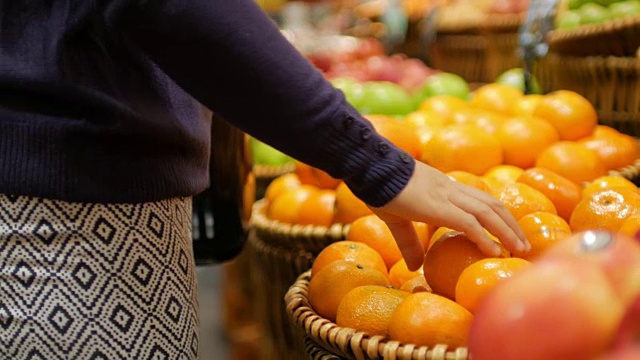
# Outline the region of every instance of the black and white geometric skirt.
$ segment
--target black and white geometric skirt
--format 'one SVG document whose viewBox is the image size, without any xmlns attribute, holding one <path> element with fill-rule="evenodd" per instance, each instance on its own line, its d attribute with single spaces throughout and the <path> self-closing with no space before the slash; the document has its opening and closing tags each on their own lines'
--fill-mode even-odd
<svg viewBox="0 0 640 360">
<path fill-rule="evenodd" d="M 144 204 L 96 204 L 74 203 L 30 197 L 0 195 L 0 359 L 20 360 L 25 359 L 196 359 L 199 347 L 197 285 L 191 239 L 191 198 L 178 198 Z"/>
</svg>

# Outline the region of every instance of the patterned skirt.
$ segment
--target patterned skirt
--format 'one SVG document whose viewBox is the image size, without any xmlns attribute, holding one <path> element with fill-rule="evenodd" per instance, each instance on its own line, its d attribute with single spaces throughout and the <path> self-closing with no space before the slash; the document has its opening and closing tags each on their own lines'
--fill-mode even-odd
<svg viewBox="0 0 640 360">
<path fill-rule="evenodd" d="M 74 203 L 30 197 L 0 195 L 0 359 L 196 359 L 198 354 L 199 328 L 196 276 L 191 241 L 191 198 L 177 198 L 144 204 L 98 204 Z"/>
</svg>

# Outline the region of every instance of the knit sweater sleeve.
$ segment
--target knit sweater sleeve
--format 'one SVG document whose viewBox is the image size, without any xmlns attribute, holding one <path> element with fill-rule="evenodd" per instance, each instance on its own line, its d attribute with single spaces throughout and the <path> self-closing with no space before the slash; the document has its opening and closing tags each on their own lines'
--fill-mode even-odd
<svg viewBox="0 0 640 360">
<path fill-rule="evenodd" d="M 177 83 L 199 101 L 247 133 L 306 163 L 324 170 L 333 176 L 344 180 L 356 195 L 370 205 L 381 206 L 393 198 L 406 184 L 414 169 L 414 159 L 375 132 L 371 124 L 347 103 L 342 93 L 334 88 L 317 69 L 286 40 L 272 21 L 252 0 L 166 0 L 145 2 L 119 24 L 125 35 Z"/>
</svg>

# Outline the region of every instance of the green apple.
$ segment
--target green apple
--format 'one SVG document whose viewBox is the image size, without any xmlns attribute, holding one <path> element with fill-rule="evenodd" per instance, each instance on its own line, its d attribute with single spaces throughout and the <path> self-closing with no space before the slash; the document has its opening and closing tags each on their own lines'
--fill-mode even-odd
<svg viewBox="0 0 640 360">
<path fill-rule="evenodd" d="M 497 77 L 495 81 L 497 83 L 513 86 L 524 92 L 525 91 L 524 76 L 524 70 L 521 68 L 513 68 L 504 72 Z M 532 84 L 531 85 L 531 94 L 542 94 L 542 89 L 540 84 L 536 77 L 532 75 L 531 80 Z"/>
<path fill-rule="evenodd" d="M 294 159 L 278 150 L 263 142 L 252 137 L 249 137 L 249 144 L 254 163 L 260 165 L 266 165 L 277 166 L 286 164 L 290 163 L 294 161 Z"/>
<path fill-rule="evenodd" d="M 364 95 L 364 89 L 362 84 L 357 80 L 352 78 L 346 77 L 339 77 L 331 80 L 332 85 L 343 92 L 347 101 L 355 108 L 359 108 L 362 102 Z"/>
<path fill-rule="evenodd" d="M 600 5 L 596 3 L 586 3 L 581 8 L 577 10 L 580 16 L 580 24 L 599 24 L 603 23 L 609 19 L 610 15 L 607 7 Z"/>
<path fill-rule="evenodd" d="M 408 91 L 396 83 L 383 81 L 368 81 L 363 84 L 363 97 L 358 107 L 356 107 L 361 113 L 366 114 L 399 115 L 405 115 L 415 110 L 415 104 Z"/>
<path fill-rule="evenodd" d="M 615 18 L 632 17 L 640 15 L 640 0 L 625 0 L 627 1 L 618 2 L 614 3 L 609 6 L 609 10 L 610 18 L 615 19 Z"/>
<path fill-rule="evenodd" d="M 572 29 L 576 28 L 580 25 L 581 21 L 581 17 L 579 13 L 575 10 L 570 10 L 563 13 L 558 16 L 555 21 L 555 27 L 558 29 Z"/>
<path fill-rule="evenodd" d="M 446 72 L 440 72 L 427 77 L 423 83 L 418 89 L 414 95 L 417 101 L 419 102 L 430 97 L 438 95 L 451 95 L 463 99 L 467 99 L 471 91 L 468 82 L 463 78 L 457 74 Z"/>
</svg>

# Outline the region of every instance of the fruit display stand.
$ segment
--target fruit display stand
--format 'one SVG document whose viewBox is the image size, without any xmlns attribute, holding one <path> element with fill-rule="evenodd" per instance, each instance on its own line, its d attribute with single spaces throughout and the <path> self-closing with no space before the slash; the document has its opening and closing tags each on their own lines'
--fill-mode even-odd
<svg viewBox="0 0 640 360">
<path fill-rule="evenodd" d="M 458 74 L 471 83 L 488 83 L 493 81 L 506 70 L 520 66 L 521 62 L 516 53 L 518 43 L 517 32 L 524 19 L 522 14 L 493 14 L 486 16 L 483 20 L 472 23 L 443 26 L 438 27 L 435 39 L 429 46 L 430 60 L 430 66 L 437 69 Z"/>
<path fill-rule="evenodd" d="M 572 90 L 584 95 L 594 106 L 598 112 L 600 123 L 610 126 L 630 135 L 640 136 L 640 57 L 637 52 L 640 46 L 640 16 L 615 20 L 600 24 L 585 25 L 572 29 L 558 29 L 549 33 L 549 54 L 541 59 L 535 72 L 546 91 L 561 89 Z"/>
<path fill-rule="evenodd" d="M 374 336 L 348 328 L 341 327 L 330 321 L 319 316 L 312 308 L 307 297 L 307 293 L 311 271 L 306 271 L 297 277 L 290 287 L 285 296 L 286 309 L 292 323 L 304 332 L 309 359 L 387 359 L 410 360 L 466 360 L 470 359 L 467 348 L 463 347 L 451 349 L 446 345 L 441 344 L 431 347 L 402 344 L 397 341 L 390 341 L 381 336 Z M 321 354 L 325 357 L 317 357 Z"/>
<path fill-rule="evenodd" d="M 254 203 L 247 248 L 254 274 L 251 280 L 256 301 L 254 305 L 257 319 L 263 329 L 262 346 L 262 359 L 298 359 L 304 357 L 304 349 L 302 345 L 302 333 L 289 320 L 283 299 L 286 292 L 299 275 L 311 267 L 315 256 L 328 244 L 344 239 L 348 226 L 336 223 L 330 227 L 293 225 L 271 220 L 266 217 L 266 199 L 262 199 Z"/>
</svg>

